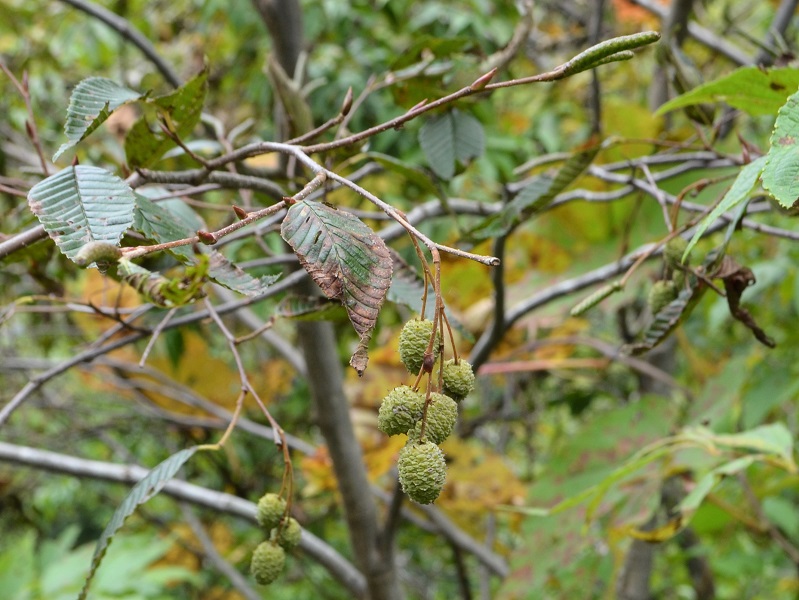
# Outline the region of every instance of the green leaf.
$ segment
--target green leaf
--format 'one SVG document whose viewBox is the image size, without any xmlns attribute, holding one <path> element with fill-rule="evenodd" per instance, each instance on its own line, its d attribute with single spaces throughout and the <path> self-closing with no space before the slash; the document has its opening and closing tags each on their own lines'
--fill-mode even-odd
<svg viewBox="0 0 799 600">
<path fill-rule="evenodd" d="M 136 195 L 137 206 L 132 227 L 149 239 L 157 243 L 163 243 L 192 237 L 196 234 L 192 227 L 182 217 L 145 197 Z M 201 246 L 199 251 L 209 256 L 208 277 L 215 282 L 241 294 L 255 296 L 262 293 L 280 277 L 277 275 L 257 278 L 250 275 L 232 263 L 218 251 Z M 168 251 L 184 264 L 196 263 L 196 256 L 191 246 L 186 245 L 173 248 Z"/>
<path fill-rule="evenodd" d="M 135 195 L 129 186 L 117 176 L 101 168 L 80 165 L 67 168 L 39 182 L 28 192 L 28 204 L 48 234 L 67 257 L 73 260 L 85 243 L 99 241 L 117 245 L 126 229 L 132 224 L 135 201 Z"/>
<path fill-rule="evenodd" d="M 735 459 L 716 468 L 707 473 L 699 480 L 691 491 L 680 503 L 677 508 L 679 512 L 688 517 L 688 519 L 683 519 L 683 526 L 688 524 L 690 518 L 699 507 L 705 498 L 724 477 L 735 474 L 745 469 L 762 458 L 756 454 Z"/>
<path fill-rule="evenodd" d="M 793 436 L 783 423 L 773 423 L 756 427 L 747 431 L 734 434 L 713 434 L 710 439 L 714 444 L 726 446 L 741 450 L 748 450 L 780 457 L 788 464 L 793 464 Z"/>
<path fill-rule="evenodd" d="M 279 279 L 281 275 L 268 275 L 256 278 L 252 276 L 234 264 L 218 251 L 211 249 L 208 253 L 210 259 L 208 277 L 217 283 L 233 291 L 249 296 L 257 296 L 261 294 L 270 286 Z"/>
<path fill-rule="evenodd" d="M 779 110 L 767 155 L 767 161 L 763 170 L 762 177 L 763 186 L 784 208 L 791 208 L 799 195 L 799 91 L 788 97 L 787 102 Z"/>
<path fill-rule="evenodd" d="M 756 159 L 743 167 L 730 188 L 716 207 L 702 221 L 697 227 L 696 231 L 687 246 L 682 258 L 683 262 L 706 230 L 723 214 L 745 201 L 756 184 L 766 162 L 766 157 L 764 156 Z"/>
<path fill-rule="evenodd" d="M 355 216 L 318 202 L 301 200 L 290 207 L 281 226 L 281 236 L 293 249 L 303 266 L 327 297 L 342 301 L 353 326 L 360 337 L 360 342 L 349 362 L 360 375 L 365 369 L 368 361 L 367 347 L 381 307 L 391 283 L 392 261 L 389 251 L 384 242 L 367 226 Z"/>
<path fill-rule="evenodd" d="M 775 114 L 785 102 L 789 95 L 795 92 L 799 86 L 799 69 L 791 68 L 775 68 L 766 70 L 753 66 L 739 69 L 728 75 L 694 88 L 688 92 L 665 103 L 654 114 L 659 115 L 682 107 L 711 102 L 724 102 L 753 116 Z"/>
<path fill-rule="evenodd" d="M 164 153 L 177 145 L 156 123 L 150 121 L 154 118 L 162 123 L 182 141 L 190 134 L 199 121 L 207 90 L 207 70 L 204 70 L 170 94 L 147 100 L 145 106 L 151 109 L 133 125 L 125 140 L 125 149 L 128 165 L 132 169 L 149 167 L 160 159 Z"/>
<path fill-rule="evenodd" d="M 314 128 L 312 111 L 299 85 L 287 74 L 274 56 L 270 55 L 266 62 L 266 72 L 272 87 L 276 92 L 288 118 L 291 125 L 291 136 L 295 137 L 310 131 Z"/>
<path fill-rule="evenodd" d="M 92 580 L 115 534 L 123 525 L 125 521 L 136 509 L 140 505 L 146 502 L 160 492 L 186 462 L 200 447 L 194 447 L 182 450 L 171 456 L 158 465 L 146 476 L 134 486 L 129 494 L 115 512 L 98 541 L 92 560 L 90 570 L 79 596 L 78 600 L 85 600 Z"/>
<path fill-rule="evenodd" d="M 53 162 L 65 151 L 87 137 L 105 121 L 115 109 L 124 104 L 141 98 L 143 94 L 122 86 L 111 80 L 100 77 L 93 77 L 81 81 L 73 90 L 67 110 L 67 118 L 65 126 L 65 132 L 69 141 L 63 144 L 53 157 Z"/>
<path fill-rule="evenodd" d="M 691 288 L 681 290 L 678 297 L 658 312 L 654 317 L 653 321 L 645 332 L 642 341 L 638 343 L 626 345 L 623 350 L 636 356 L 654 348 L 667 338 L 690 314 L 698 301 L 707 289 L 704 284 L 694 281 Z"/>
<path fill-rule="evenodd" d="M 456 109 L 452 109 L 427 121 L 419 131 L 419 143 L 431 168 L 438 177 L 448 180 L 455 176 L 456 161 L 465 165 L 469 161 L 480 156 L 484 149 L 484 134 L 482 125 L 477 119 Z"/>
<path fill-rule="evenodd" d="M 554 177 L 547 174 L 543 174 L 532 177 L 527 185 L 521 189 L 511 201 L 503 208 L 501 212 L 486 219 L 479 225 L 469 232 L 470 237 L 479 240 L 502 236 L 506 235 L 522 222 L 539 214 L 549 206 L 557 196 L 579 177 L 591 163 L 601 148 L 598 145 L 571 155 Z"/>
<path fill-rule="evenodd" d="M 340 303 L 330 299 L 319 296 L 312 296 L 291 294 L 283 298 L 272 315 L 277 318 L 289 318 L 301 321 L 319 321 L 323 320 L 338 321 L 346 318 L 346 312 Z"/>
</svg>

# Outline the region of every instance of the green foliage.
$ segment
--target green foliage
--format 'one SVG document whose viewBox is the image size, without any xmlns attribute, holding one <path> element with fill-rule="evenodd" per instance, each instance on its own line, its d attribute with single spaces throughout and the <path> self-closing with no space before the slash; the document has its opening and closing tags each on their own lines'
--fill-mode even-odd
<svg viewBox="0 0 799 600">
<path fill-rule="evenodd" d="M 133 126 L 125 138 L 125 150 L 128 166 L 133 169 L 149 167 L 161 159 L 164 153 L 177 145 L 173 136 L 182 141 L 191 133 L 199 121 L 207 91 L 207 69 L 198 74 L 172 93 L 154 98 L 147 98 L 143 106 L 144 114 Z M 161 130 L 161 125 L 170 133 Z"/>
<path fill-rule="evenodd" d="M 456 171 L 456 162 L 466 166 L 471 160 L 480 157 L 484 150 L 484 135 L 483 128 L 479 121 L 472 116 L 456 109 L 452 109 L 425 122 L 419 132 L 419 143 L 432 170 L 440 178 L 448 180 L 454 176 Z"/>
<path fill-rule="evenodd" d="M 81 165 L 67 168 L 41 181 L 31 188 L 28 194 L 28 205 L 59 248 L 68 258 L 73 259 L 85 244 L 98 241 L 118 244 L 123 234 L 132 223 L 135 200 L 133 192 L 124 181 L 106 170 L 96 167 Z"/>
<path fill-rule="evenodd" d="M 799 123 L 799 91 L 789 97 L 784 105 L 779 109 L 773 132 L 770 141 L 770 145 L 762 175 L 763 186 L 784 208 L 792 208 L 798 196 L 796 183 L 799 172 L 799 154 L 797 150 L 799 142 L 796 135 L 797 127 Z"/>
<path fill-rule="evenodd" d="M 710 225 L 725 213 L 734 209 L 747 199 L 758 180 L 768 157 L 760 157 L 742 168 L 732 185 L 717 206 L 701 221 L 683 254 L 683 260 L 689 255 L 691 251 Z"/>
<path fill-rule="evenodd" d="M 141 98 L 142 94 L 124 87 L 109 79 L 98 77 L 91 77 L 80 82 L 73 90 L 67 112 L 65 131 L 69 141 L 63 144 L 53 157 L 54 162 L 65 151 L 87 137 L 105 121 L 115 109 L 124 104 Z"/>
<path fill-rule="evenodd" d="M 133 537 L 115 533 L 133 510 L 183 536 L 182 516 L 167 498 L 139 507 L 183 465 L 192 483 L 250 498 L 285 485 L 308 530 L 349 557 L 340 473 L 362 465 L 333 465 L 315 426 L 322 417 L 307 404 L 314 363 L 300 375 L 290 320 L 333 320 L 339 352 L 363 372 L 371 339 L 370 372 L 344 383 L 370 486 L 392 493 L 400 441 L 380 435 L 379 392 L 415 379 L 402 368 L 394 342 L 410 311 L 432 321 L 435 290 L 387 245 L 414 256 L 366 199 L 331 178 L 292 204 L 285 219 L 274 201 L 302 190 L 314 171 L 293 153 L 239 156 L 209 170 L 175 144 L 174 136 L 205 157 L 306 132 L 319 123 L 328 128 L 302 144 L 317 146 L 376 126 L 380 132 L 334 150 L 315 150 L 304 157 L 389 203 L 438 245 L 481 254 L 501 253 L 502 272 L 440 252 L 440 274 L 448 319 L 460 357 L 474 344 L 479 386 L 458 406 L 459 430 L 442 448 L 422 443 L 419 408 L 398 466 L 403 487 L 417 502 L 435 502 L 456 530 L 480 541 L 489 525 L 495 545 L 472 557 L 469 545 L 457 547 L 467 566 L 465 579 L 442 538 L 400 518 L 392 536 L 403 559 L 407 597 L 455 597 L 485 555 L 510 559 L 512 574 L 490 581 L 492 598 L 613 597 L 633 538 L 653 547 L 650 596 L 698 596 L 684 565 L 707 556 L 718 599 L 775 598 L 796 587 L 795 567 L 772 531 L 798 546 L 795 462 L 796 332 L 799 290 L 793 229 L 755 194 L 759 178 L 784 208 L 795 201 L 795 111 L 796 68 L 731 70 L 713 49 L 691 39 L 681 49 L 705 82 L 657 111 L 722 101 L 744 111 L 729 136 L 718 126 L 698 132 L 679 115 L 657 120 L 645 105 L 655 67 L 651 52 L 630 52 L 659 38 L 653 33 L 622 35 L 585 50 L 585 17 L 540 4 L 525 33 L 518 3 L 481 0 L 304 3 L 303 79 L 276 66 L 277 53 L 251 2 L 178 2 L 153 8 L 140 0 L 114 5 L 179 73 L 196 72 L 203 55 L 208 67 L 170 94 L 155 66 L 112 29 L 59 2 L 36 6 L 13 0 L 0 27 L 0 51 L 12 74 L 28 70 L 33 120 L 10 82 L 4 89 L 0 152 L 2 248 L 36 223 L 16 197 L 30 188 L 31 207 L 72 265 L 46 240 L 0 258 L 0 369 L 9 395 L 34 385 L 37 392 L 2 427 L 6 441 L 119 463 L 152 464 L 181 447 L 123 501 L 97 546 L 90 597 L 224 596 L 230 586 L 224 575 L 152 568 L 165 551 L 154 527 Z M 96 538 L 118 500 L 105 484 L 32 475 L 15 467 L 3 472 L 0 525 L 17 552 L 0 551 L 0 597 L 76 597 L 91 554 L 63 524 L 80 522 L 82 539 Z M 351 597 L 310 554 L 299 558 L 269 590 L 270 598 Z M 205 518 L 216 549 L 242 571 L 258 542 L 253 525 L 225 518 L 223 505 Z M 733 14 L 725 0 L 710 0 L 693 17 L 710 30 L 723 21 L 759 43 L 773 17 L 773 3 Z M 378 126 L 469 85 L 498 65 L 492 84 L 540 76 L 558 84 L 487 89 L 396 127 Z M 44 157 L 61 144 L 56 157 L 79 142 L 82 163 L 37 182 L 38 159 L 26 146 L 26 120 L 37 125 Z M 645 250 L 674 231 L 694 233 L 682 257 L 716 248 L 696 265 L 644 261 Z M 232 420 L 229 411 L 242 388 L 249 390 L 223 454 L 184 465 L 192 451 Z M 306 298 L 271 286 L 298 259 L 331 299 Z M 607 3 L 603 31 L 626 33 L 644 26 L 627 3 Z M 651 318 L 643 305 L 650 281 L 667 279 L 682 294 Z M 194 245 L 198 232 L 220 231 L 264 207 L 276 209 L 258 224 Z M 177 311 L 153 311 L 87 266 L 94 264 L 133 283 L 149 302 Z M 191 301 L 207 293 L 236 342 L 221 334 Z M 257 404 L 288 434 L 293 472 L 282 472 L 281 447 Z M 731 319 L 774 334 L 780 346 L 766 350 Z M 717 298 L 705 279 L 727 260 L 739 266 L 713 282 L 727 297 Z M 688 527 L 700 541 L 689 550 L 668 538 Z M 600 289 L 573 309 L 571 320 L 562 309 L 594 285 Z M 427 438 L 442 441 L 433 408 L 428 416 Z M 348 87 L 355 98 L 346 120 L 337 114 Z M 502 505 L 527 505 L 529 516 L 492 511 Z M 65 144 L 61 132 L 70 82 L 82 80 L 68 102 Z M 145 170 L 120 180 L 127 168 L 163 168 L 149 181 Z M 123 211 L 111 223 L 94 218 L 110 215 L 108 197 Z M 731 212 L 720 243 L 706 239 Z M 155 253 L 138 247 L 180 241 L 184 243 Z M 247 297 L 232 300 L 206 279 Z M 594 76 L 565 77 L 609 63 Z M 751 56 L 761 48 L 733 38 Z"/>
<path fill-rule="evenodd" d="M 164 243 L 192 237 L 195 233 L 190 224 L 181 216 L 141 195 L 136 195 L 136 208 L 132 227 L 156 243 Z M 220 253 L 214 250 L 202 248 L 198 251 L 208 255 L 208 277 L 217 283 L 234 291 L 250 296 L 256 296 L 262 293 L 280 277 L 276 276 L 254 277 L 234 265 Z M 177 259 L 186 264 L 193 264 L 198 261 L 195 255 L 196 250 L 186 245 L 168 249 Z"/>
<path fill-rule="evenodd" d="M 595 146 L 590 149 L 575 153 L 567 160 L 554 176 L 546 174 L 534 176 L 498 214 L 485 220 L 470 232 L 470 235 L 479 240 L 506 235 L 521 223 L 540 214 L 554 200 L 556 196 L 576 180 L 590 164 L 596 156 L 600 149 Z"/>
<path fill-rule="evenodd" d="M 80 533 L 78 526 L 70 526 L 54 539 L 38 543 L 32 531 L 22 535 L 6 538 L 7 543 L 0 555 L 0 595 L 7 600 L 63 600 L 75 598 L 84 582 L 86 567 L 91 559 L 92 544 L 74 545 Z M 165 555 L 173 543 L 168 539 L 155 540 L 149 534 L 118 535 L 114 547 L 107 554 L 103 570 L 96 579 L 91 598 L 106 600 L 136 597 L 144 599 L 161 600 L 167 599 L 180 583 L 198 583 L 198 577 L 186 569 L 178 567 L 154 566 Z"/>
<path fill-rule="evenodd" d="M 730 74 L 698 86 L 664 104 L 658 109 L 656 114 L 662 114 L 683 107 L 712 102 L 724 102 L 753 116 L 775 114 L 799 85 L 799 69 L 791 67 L 764 69 L 755 66 L 739 68 Z"/>
<path fill-rule="evenodd" d="M 147 476 L 137 483 L 131 490 L 128 496 L 117 509 L 98 541 L 91 560 L 91 567 L 78 596 L 79 600 L 86 598 L 90 585 L 116 534 L 123 525 L 126 519 L 142 504 L 146 502 L 161 491 L 165 485 L 169 482 L 192 455 L 197 451 L 199 447 L 193 447 L 179 451 L 162 462 L 149 472 Z"/>
</svg>

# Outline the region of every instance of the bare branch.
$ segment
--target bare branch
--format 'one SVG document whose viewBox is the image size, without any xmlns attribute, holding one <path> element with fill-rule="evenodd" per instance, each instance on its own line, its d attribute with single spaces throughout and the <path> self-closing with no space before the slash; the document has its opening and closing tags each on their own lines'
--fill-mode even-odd
<svg viewBox="0 0 799 600">
<path fill-rule="evenodd" d="M 148 475 L 148 469 L 135 465 L 122 465 L 86 459 L 24 446 L 0 442 L 0 461 L 17 464 L 73 476 L 129 484 L 136 483 Z M 255 523 L 256 505 L 242 498 L 216 491 L 178 480 L 172 480 L 164 486 L 163 493 L 174 498 L 221 513 L 229 514 Z M 303 529 L 299 546 L 301 550 L 328 570 L 331 575 L 358 598 L 364 597 L 366 588 L 362 574 L 334 549 L 310 532 Z"/>
</svg>

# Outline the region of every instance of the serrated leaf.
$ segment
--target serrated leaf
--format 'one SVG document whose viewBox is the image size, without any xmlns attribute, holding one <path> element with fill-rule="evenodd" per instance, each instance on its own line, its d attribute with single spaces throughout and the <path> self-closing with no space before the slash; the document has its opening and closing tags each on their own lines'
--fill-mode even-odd
<svg viewBox="0 0 799 600">
<path fill-rule="evenodd" d="M 136 206 L 132 228 L 140 233 L 153 242 L 162 243 L 193 237 L 196 233 L 193 229 L 175 214 L 144 196 L 136 194 Z M 193 257 L 193 252 L 190 246 L 179 246 L 168 250 L 182 262 L 190 261 Z"/>
<path fill-rule="evenodd" d="M 393 269 L 391 283 L 387 296 L 390 301 L 407 306 L 421 315 L 422 305 L 422 298 L 424 290 L 424 281 L 414 268 L 404 261 L 400 255 L 389 248 L 393 264 Z M 470 331 L 466 329 L 460 321 L 456 319 L 449 309 L 445 308 L 448 321 L 466 340 L 471 342 L 475 339 Z M 432 320 L 434 315 L 435 303 L 432 285 L 428 285 L 428 300 L 426 305 L 424 318 Z"/>
<path fill-rule="evenodd" d="M 80 82 L 73 90 L 67 110 L 67 119 L 65 125 L 65 132 L 69 141 L 63 144 L 53 157 L 53 161 L 57 160 L 62 153 L 88 136 L 104 122 L 117 107 L 140 98 L 144 95 L 121 85 L 109 79 L 98 77 L 91 77 Z"/>
<path fill-rule="evenodd" d="M 86 243 L 97 241 L 118 245 L 123 233 L 132 224 L 135 199 L 133 191 L 123 180 L 111 173 L 98 167 L 78 165 L 63 170 L 36 184 L 28 193 L 28 204 L 48 234 L 64 254 L 72 260 Z"/>
<path fill-rule="evenodd" d="M 207 90 L 207 70 L 204 70 L 172 93 L 148 100 L 145 106 L 150 107 L 150 115 L 146 114 L 136 121 L 125 139 L 125 151 L 129 168 L 146 168 L 158 161 L 167 151 L 177 145 L 158 125 L 157 120 L 162 121 L 176 136 L 182 140 L 191 133 L 199 121 Z"/>
<path fill-rule="evenodd" d="M 123 525 L 126 519 L 135 511 L 137 507 L 146 502 L 160 492 L 186 462 L 199 448 L 195 446 L 178 452 L 157 465 L 153 470 L 133 487 L 128 495 L 115 512 L 98 541 L 87 578 L 77 600 L 85 600 L 92 580 L 115 534 Z"/>
<path fill-rule="evenodd" d="M 762 175 L 763 186 L 784 208 L 791 208 L 799 196 L 799 91 L 788 97 L 787 102 L 779 109 L 773 132 L 770 141 L 770 145 Z"/>
<path fill-rule="evenodd" d="M 262 293 L 270 286 L 279 279 L 281 275 L 268 275 L 256 278 L 252 276 L 234 264 L 218 251 L 212 249 L 209 253 L 210 259 L 208 277 L 217 283 L 229 289 L 248 296 L 256 296 Z"/>
<path fill-rule="evenodd" d="M 365 369 L 368 361 L 367 347 L 381 307 L 391 283 L 392 261 L 387 246 L 371 229 L 353 215 L 314 201 L 300 201 L 290 207 L 281 225 L 281 235 L 298 256 L 300 262 L 328 298 L 333 298 L 341 301 L 353 326 L 360 337 L 360 342 L 349 363 L 361 374 Z"/>
<path fill-rule="evenodd" d="M 624 350 L 635 355 L 641 354 L 652 349 L 658 345 L 687 318 L 707 288 L 702 282 L 695 282 L 694 287 L 682 290 L 677 298 L 660 310 L 654 317 L 653 321 L 645 332 L 642 341 L 638 343 L 627 345 Z"/>
<path fill-rule="evenodd" d="M 325 297 L 292 294 L 283 298 L 273 313 L 274 317 L 289 318 L 302 321 L 340 320 L 346 318 L 346 312 L 340 303 Z"/>
<path fill-rule="evenodd" d="M 157 244 L 193 237 L 196 232 L 182 217 L 145 197 L 136 195 L 137 206 L 132 227 Z M 262 293 L 279 278 L 279 275 L 256 278 L 239 268 L 218 251 L 202 246 L 198 249 L 209 256 L 208 278 L 233 291 L 254 297 Z M 172 248 L 168 250 L 172 255 L 185 264 L 193 264 L 196 260 L 193 249 L 189 245 Z"/>
<path fill-rule="evenodd" d="M 419 133 L 419 143 L 431 168 L 438 177 L 448 180 L 454 176 L 457 161 L 463 164 L 482 155 L 484 148 L 484 134 L 482 124 L 475 118 L 456 109 L 452 110 L 432 118 L 423 125 Z"/>
<path fill-rule="evenodd" d="M 775 114 L 785 102 L 788 96 L 796 91 L 799 86 L 799 69 L 791 68 L 774 68 L 765 71 L 758 67 L 752 66 L 739 69 L 728 75 L 696 87 L 690 91 L 667 102 L 657 109 L 655 114 L 660 115 L 682 107 L 711 102 L 724 102 L 753 116 Z"/>
<path fill-rule="evenodd" d="M 732 185 L 720 202 L 702 221 L 698 226 L 683 255 L 682 260 L 684 261 L 703 234 L 721 215 L 731 210 L 747 199 L 758 180 L 766 162 L 766 157 L 764 156 L 756 159 L 742 168 Z"/>
</svg>

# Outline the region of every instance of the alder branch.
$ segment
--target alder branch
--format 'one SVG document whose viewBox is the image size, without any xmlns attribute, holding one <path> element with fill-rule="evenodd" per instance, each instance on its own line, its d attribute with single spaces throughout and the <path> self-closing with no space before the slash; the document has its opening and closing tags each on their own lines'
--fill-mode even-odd
<svg viewBox="0 0 799 600">
<path fill-rule="evenodd" d="M 42 225 L 36 225 L 1 242 L 0 243 L 0 260 L 35 243 L 48 237 Z"/>
<path fill-rule="evenodd" d="M 6 422 L 11 415 L 30 395 L 38 390 L 44 384 L 78 364 L 91 361 L 114 350 L 133 343 L 153 333 L 149 330 L 144 332 L 138 332 L 110 341 L 106 344 L 83 351 L 55 366 L 43 373 L 32 378 L 0 411 L 0 428 Z M 234 311 L 282 292 L 294 286 L 306 276 L 305 271 L 297 271 L 271 286 L 260 295 L 248 297 L 216 307 L 217 313 L 221 315 Z M 166 330 L 203 320 L 209 317 L 210 313 L 206 310 L 199 310 L 188 315 L 172 319 L 164 329 Z"/>
<path fill-rule="evenodd" d="M 129 484 L 135 484 L 149 474 L 150 470 L 136 465 L 111 463 L 86 459 L 30 447 L 0 442 L 0 461 L 11 463 L 78 477 Z M 197 485 L 173 479 L 164 486 L 162 492 L 170 497 L 216 511 L 241 518 L 256 524 L 256 504 L 233 495 L 208 489 Z M 364 597 L 366 584 L 360 572 L 333 548 L 303 528 L 299 546 L 302 551 L 325 568 L 338 581 L 358 597 Z"/>
<path fill-rule="evenodd" d="M 158 53 L 148 39 L 134 26 L 127 20 L 103 7 L 86 0 L 60 0 L 63 2 L 101 21 L 118 33 L 122 38 L 127 40 L 139 49 L 173 87 L 178 88 L 182 83 L 175 71 Z"/>
</svg>

